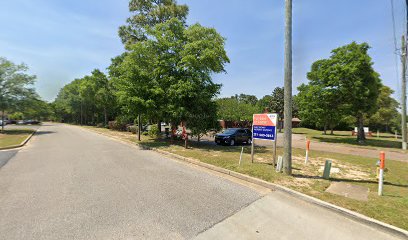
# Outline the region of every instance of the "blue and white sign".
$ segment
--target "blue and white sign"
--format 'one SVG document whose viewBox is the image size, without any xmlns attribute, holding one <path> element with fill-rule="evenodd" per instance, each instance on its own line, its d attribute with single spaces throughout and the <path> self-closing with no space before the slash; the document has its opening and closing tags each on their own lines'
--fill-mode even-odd
<svg viewBox="0 0 408 240">
<path fill-rule="evenodd" d="M 278 118 L 277 114 L 254 114 L 253 117 L 253 139 L 259 139 L 264 140 L 275 141 L 276 139 L 276 134 L 277 118 Z"/>
</svg>

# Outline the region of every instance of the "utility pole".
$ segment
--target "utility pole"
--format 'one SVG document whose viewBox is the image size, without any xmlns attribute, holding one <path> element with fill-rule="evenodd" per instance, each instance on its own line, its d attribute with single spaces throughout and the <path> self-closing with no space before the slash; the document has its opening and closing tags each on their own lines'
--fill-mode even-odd
<svg viewBox="0 0 408 240">
<path fill-rule="evenodd" d="M 402 54 L 401 58 L 402 62 L 402 91 L 401 95 L 402 105 L 402 119 L 401 123 L 402 135 L 402 148 L 403 150 L 407 150 L 407 120 L 406 122 L 407 109 L 406 80 L 406 73 L 407 67 L 406 63 L 407 57 L 407 49 L 405 36 L 402 36 Z"/>
<path fill-rule="evenodd" d="M 292 174 L 292 0 L 285 0 L 285 46 L 284 69 L 284 150 L 283 165 L 285 174 L 290 175 Z"/>
<path fill-rule="evenodd" d="M 406 13 L 407 17 L 406 30 L 406 39 L 404 35 L 402 37 L 402 54 L 401 58 L 402 62 L 402 91 L 401 95 L 402 105 L 402 122 L 401 126 L 402 138 L 402 148 L 403 150 L 407 150 L 407 123 L 406 119 L 407 113 L 407 93 L 406 84 L 407 78 L 406 80 L 407 68 L 407 43 L 406 41 L 408 37 L 408 0 L 406 0 Z"/>
</svg>

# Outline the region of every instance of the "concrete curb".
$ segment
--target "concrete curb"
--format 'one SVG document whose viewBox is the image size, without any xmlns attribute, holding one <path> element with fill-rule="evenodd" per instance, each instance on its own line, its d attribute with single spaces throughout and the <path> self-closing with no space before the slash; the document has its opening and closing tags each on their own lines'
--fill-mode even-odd
<svg viewBox="0 0 408 240">
<path fill-rule="evenodd" d="M 36 132 L 37 134 L 37 130 L 39 129 L 35 129 L 35 131 L 28 136 L 20 145 L 16 145 L 7 147 L 0 148 L 0 152 L 2 150 L 7 150 L 19 148 L 24 146 L 32 137 Z"/>
<path fill-rule="evenodd" d="M 134 142 L 124 140 L 124 139 L 88 129 L 91 131 L 119 141 L 127 144 L 136 147 L 146 150 L 151 150 L 170 157 L 180 160 L 224 174 L 267 188 L 280 191 L 307 202 L 327 209 L 340 214 L 348 218 L 376 228 L 378 228 L 395 236 L 404 239 L 408 239 L 408 231 L 402 229 L 355 212 L 304 194 L 291 189 L 278 185 L 256 178 L 250 176 L 202 162 L 196 159 L 185 157 L 169 152 L 155 148 L 147 147 Z"/>
</svg>

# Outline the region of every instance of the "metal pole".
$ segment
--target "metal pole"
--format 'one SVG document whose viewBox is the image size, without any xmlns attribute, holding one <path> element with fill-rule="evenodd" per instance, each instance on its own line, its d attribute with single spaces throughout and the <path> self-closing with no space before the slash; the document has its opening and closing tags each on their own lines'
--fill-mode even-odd
<svg viewBox="0 0 408 240">
<path fill-rule="evenodd" d="M 406 122 L 407 107 L 406 102 L 407 98 L 406 93 L 406 71 L 407 65 L 406 67 L 407 52 L 405 36 L 402 36 L 402 58 L 401 56 L 402 62 L 402 90 L 401 95 L 402 107 L 401 111 L 402 117 L 401 125 L 402 143 L 402 148 L 403 150 L 407 150 L 407 120 Z"/>
<path fill-rule="evenodd" d="M 240 155 L 239 166 L 241 166 L 242 158 L 244 147 L 242 147 L 241 154 Z"/>
<path fill-rule="evenodd" d="M 284 66 L 285 70 L 284 81 L 284 155 L 283 159 L 284 165 L 284 170 L 285 174 L 290 175 L 292 174 L 292 0 L 285 0 L 285 10 L 286 14 L 285 25 L 285 51 Z"/>
<path fill-rule="evenodd" d="M 253 164 L 254 162 L 254 145 L 255 139 L 253 137 L 253 135 L 252 135 L 251 148 L 251 160 Z M 253 134 L 253 129 L 254 129 L 252 125 L 252 133 Z"/>
<path fill-rule="evenodd" d="M 139 114 L 138 117 L 138 141 L 141 141 L 141 133 L 142 129 L 141 122 L 141 114 Z"/>
<path fill-rule="evenodd" d="M 274 144 L 274 148 L 273 163 L 274 168 L 276 165 L 277 147 L 278 134 L 276 134 Z"/>
</svg>

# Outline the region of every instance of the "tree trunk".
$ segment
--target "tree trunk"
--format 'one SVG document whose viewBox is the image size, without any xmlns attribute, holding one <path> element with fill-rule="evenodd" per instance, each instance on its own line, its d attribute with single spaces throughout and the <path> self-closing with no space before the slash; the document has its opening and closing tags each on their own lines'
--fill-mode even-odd
<svg viewBox="0 0 408 240">
<path fill-rule="evenodd" d="M 80 109 L 80 125 L 83 125 L 83 105 L 81 100 Z"/>
<path fill-rule="evenodd" d="M 282 123 L 283 123 L 281 119 L 278 120 L 278 125 L 279 133 L 283 132 L 282 131 Z"/>
<path fill-rule="evenodd" d="M 323 134 L 326 135 L 327 135 L 327 124 L 324 124 L 324 130 Z"/>
<path fill-rule="evenodd" d="M 107 115 L 107 110 L 105 106 L 104 109 L 104 126 L 108 125 L 107 124 L 107 120 L 108 116 Z"/>
<path fill-rule="evenodd" d="M 198 136 L 198 140 L 196 141 L 200 142 L 201 138 L 201 134 L 198 134 L 197 138 Z"/>
<path fill-rule="evenodd" d="M 360 143 L 365 143 L 366 137 L 365 138 L 364 125 L 364 119 L 362 114 L 361 113 L 358 117 L 358 128 L 357 141 Z"/>
<path fill-rule="evenodd" d="M 331 126 L 330 125 L 331 135 L 334 135 L 334 128 L 335 127 Z"/>
<path fill-rule="evenodd" d="M 141 133 L 142 129 L 141 122 L 141 114 L 139 114 L 138 117 L 138 140 L 140 143 L 141 139 Z"/>
<path fill-rule="evenodd" d="M 2 117 L 2 123 L 1 132 L 4 133 L 4 110 L 2 110 L 2 114 L 1 119 Z"/>
<path fill-rule="evenodd" d="M 160 119 L 157 125 L 158 129 L 158 133 L 161 134 L 162 133 L 161 128 L 161 121 Z"/>
</svg>

